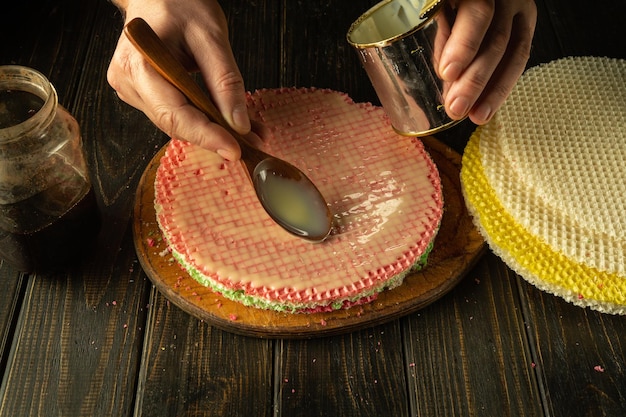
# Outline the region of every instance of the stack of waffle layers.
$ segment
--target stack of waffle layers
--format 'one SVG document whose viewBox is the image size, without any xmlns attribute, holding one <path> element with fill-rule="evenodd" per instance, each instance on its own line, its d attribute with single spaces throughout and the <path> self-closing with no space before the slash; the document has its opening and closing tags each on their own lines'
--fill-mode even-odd
<svg viewBox="0 0 626 417">
<path fill-rule="evenodd" d="M 626 61 L 599 57 L 569 57 L 529 69 L 521 78 L 511 95 L 494 119 L 474 132 L 464 152 L 461 179 L 466 202 L 477 226 L 494 252 L 522 277 L 539 288 L 577 305 L 612 314 L 626 314 Z"/>
<path fill-rule="evenodd" d="M 294 237 L 275 224 L 259 203 L 245 171 L 240 163 L 224 161 L 214 153 L 179 140 L 172 140 L 160 162 L 155 181 L 155 207 L 159 224 L 173 255 L 195 280 L 230 299 L 249 306 L 278 311 L 311 313 L 337 310 L 373 301 L 381 291 L 399 286 L 408 274 L 425 266 L 443 215 L 443 194 L 438 170 L 421 141 L 395 134 L 382 108 L 365 103 L 355 103 L 345 93 L 324 89 L 285 88 L 259 90 L 248 95 L 248 110 L 263 139 L 262 147 L 271 154 L 281 157 L 299 166 L 321 190 L 333 214 L 333 232 L 324 243 L 316 244 Z"/>
</svg>

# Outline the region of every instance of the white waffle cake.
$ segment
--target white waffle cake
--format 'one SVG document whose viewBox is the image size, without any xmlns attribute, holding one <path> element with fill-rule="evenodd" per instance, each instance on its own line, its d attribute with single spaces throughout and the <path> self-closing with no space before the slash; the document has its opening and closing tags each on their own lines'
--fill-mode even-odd
<svg viewBox="0 0 626 417">
<path fill-rule="evenodd" d="M 506 103 L 492 121 L 476 130 L 464 154 L 462 173 L 462 184 L 468 206 L 488 243 L 515 271 L 537 286 L 581 306 L 588 306 L 602 311 L 622 314 L 626 312 L 626 168 L 626 61 L 606 58 L 577 57 L 562 59 L 528 70 L 522 77 Z"/>
<path fill-rule="evenodd" d="M 231 299 L 253 307 L 291 312 L 329 311 L 371 301 L 383 290 L 400 285 L 408 272 L 424 266 L 441 221 L 443 200 L 438 171 L 420 141 L 395 134 L 382 108 L 368 104 L 356 104 L 345 94 L 329 90 L 292 88 L 255 91 L 247 97 L 250 117 L 263 126 L 261 133 L 265 151 L 289 161 L 306 173 L 322 192 L 333 214 L 333 230 L 326 242 L 315 244 L 293 236 L 274 223 L 259 203 L 240 162 L 226 162 L 213 153 L 182 141 L 172 140 L 160 162 L 155 181 L 155 205 L 159 226 L 175 258 L 196 280 Z"/>
</svg>

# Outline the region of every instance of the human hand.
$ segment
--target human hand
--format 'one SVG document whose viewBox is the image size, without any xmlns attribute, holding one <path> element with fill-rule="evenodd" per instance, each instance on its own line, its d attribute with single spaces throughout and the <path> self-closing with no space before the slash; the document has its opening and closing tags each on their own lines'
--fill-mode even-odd
<svg viewBox="0 0 626 417">
<path fill-rule="evenodd" d="M 233 129 L 242 134 L 250 132 L 250 122 L 246 107 L 244 83 L 229 45 L 227 23 L 223 12 L 216 0 L 115 0 L 116 5 L 123 11 L 126 23 L 136 17 L 143 17 L 164 42 L 189 71 L 200 71 L 205 84 L 216 106 Z M 216 152 L 226 159 L 235 160 L 240 159 L 240 149 L 232 135 L 223 128 L 212 122 L 185 98 L 182 93 L 155 71 L 144 57 L 122 33 L 108 69 L 107 78 L 109 83 L 124 102 L 144 112 L 155 125 L 171 137 L 188 141 Z"/>
<path fill-rule="evenodd" d="M 443 80 L 450 82 L 445 98 L 446 109 L 449 116 L 454 119 L 461 119 L 467 115 L 476 125 L 487 123 L 504 102 L 524 70 L 529 57 L 537 16 L 536 4 L 531 0 L 454 0 L 450 3 L 456 8 L 456 17 L 450 36 L 444 46 L 439 65 L 439 74 Z"/>
</svg>

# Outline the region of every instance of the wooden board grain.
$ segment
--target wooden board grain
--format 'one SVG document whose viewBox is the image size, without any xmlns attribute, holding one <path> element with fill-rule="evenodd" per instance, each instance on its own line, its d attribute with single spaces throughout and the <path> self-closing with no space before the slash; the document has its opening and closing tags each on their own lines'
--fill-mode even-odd
<svg viewBox="0 0 626 417">
<path fill-rule="evenodd" d="M 146 273 L 157 288 L 172 302 L 185 311 L 220 328 L 236 333 L 260 337 L 291 338 L 309 338 L 343 333 L 379 324 L 413 312 L 435 301 L 452 289 L 473 265 L 485 247 L 484 241 L 475 228 L 466 210 L 460 187 L 459 176 L 461 161 L 460 155 L 435 139 L 423 137 L 423 142 L 439 169 L 443 187 L 445 205 L 442 223 L 426 268 L 406 277 L 402 285 L 392 290 L 382 292 L 374 302 L 349 309 L 324 313 L 306 314 L 288 314 L 248 307 L 228 299 L 195 281 L 173 259 L 162 236 L 156 220 L 154 206 L 154 179 L 164 148 L 155 156 L 146 169 L 139 184 L 135 200 L 133 229 L 135 245 L 139 260 Z"/>
</svg>

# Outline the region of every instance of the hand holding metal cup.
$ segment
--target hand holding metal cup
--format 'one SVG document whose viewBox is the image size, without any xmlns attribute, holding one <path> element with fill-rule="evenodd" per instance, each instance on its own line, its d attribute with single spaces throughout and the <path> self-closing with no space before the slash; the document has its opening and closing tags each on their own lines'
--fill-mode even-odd
<svg viewBox="0 0 626 417">
<path fill-rule="evenodd" d="M 379 3 L 360 16 L 351 26 L 347 35 L 348 42 L 355 48 L 383 107 L 391 121 L 394 130 L 403 135 L 410 136 L 427 136 L 448 128 L 458 123 L 447 115 L 444 105 L 444 100 L 447 84 L 438 76 L 437 69 L 443 47 L 450 34 L 454 18 L 445 0 L 386 0 Z"/>
</svg>

